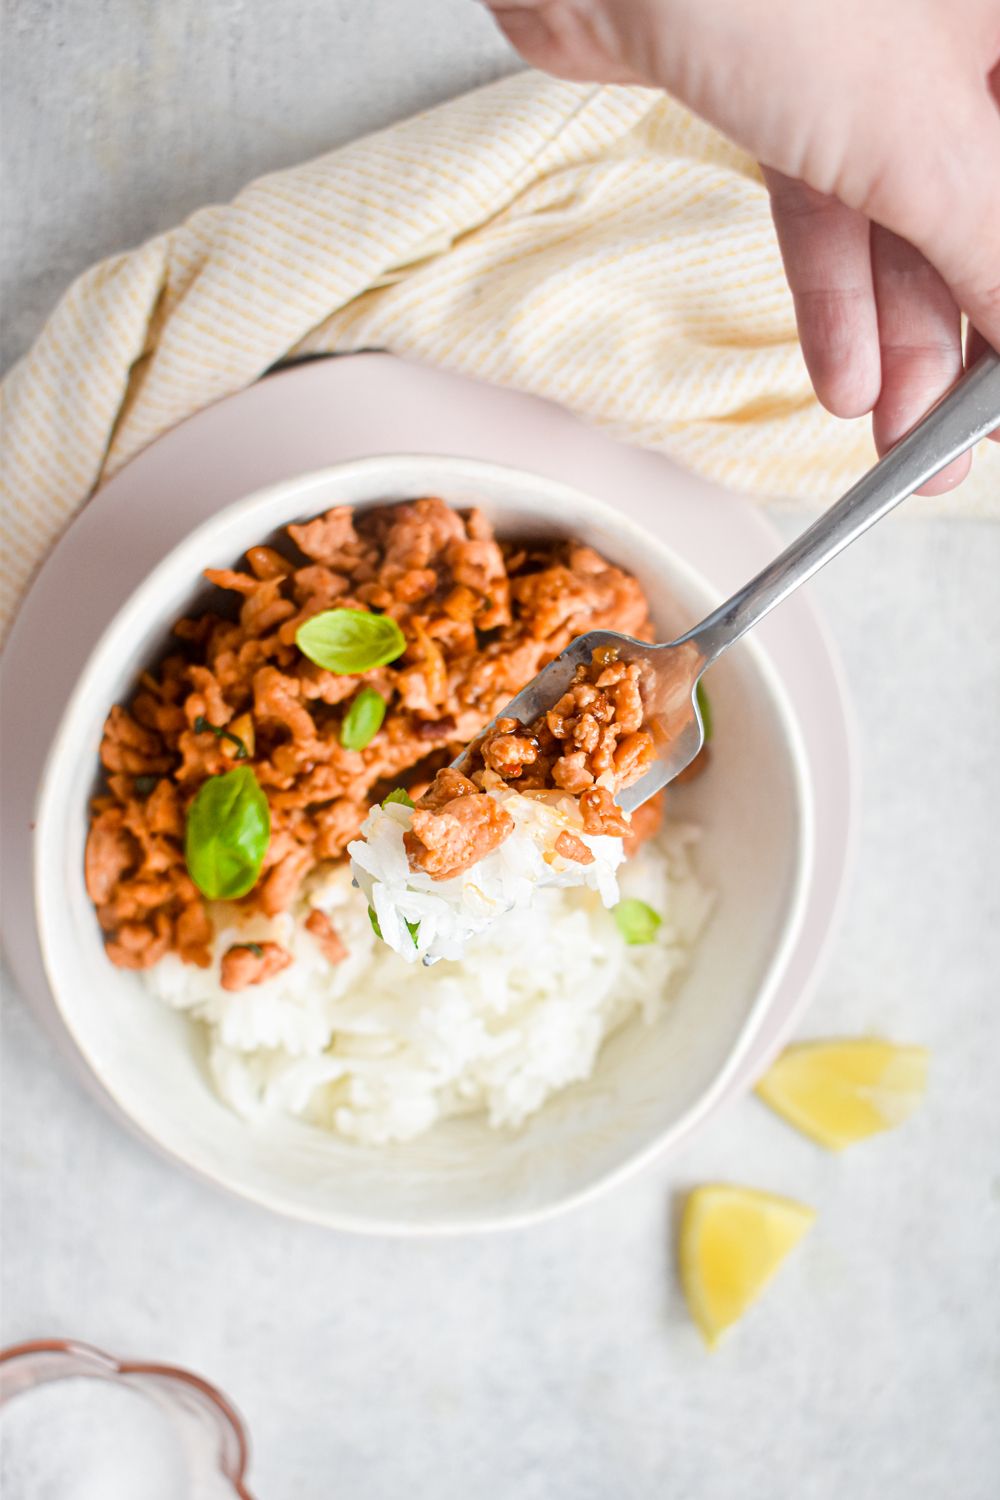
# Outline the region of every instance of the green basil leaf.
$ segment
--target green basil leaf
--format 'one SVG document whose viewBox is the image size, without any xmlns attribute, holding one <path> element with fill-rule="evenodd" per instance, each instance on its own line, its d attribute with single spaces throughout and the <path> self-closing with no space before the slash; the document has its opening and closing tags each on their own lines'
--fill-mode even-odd
<svg viewBox="0 0 1000 1500">
<path fill-rule="evenodd" d="M 397 622 L 390 617 L 359 609 L 340 608 L 321 612 L 303 623 L 296 632 L 296 643 L 301 652 L 319 666 L 341 675 L 355 675 L 394 661 L 406 650 L 406 639 Z"/>
<path fill-rule="evenodd" d="M 405 919 L 404 920 L 405 925 L 413 941 L 415 946 L 417 945 L 420 922 L 411 922 Z"/>
<path fill-rule="evenodd" d="M 624 899 L 613 908 L 613 915 L 618 928 L 628 945 L 645 945 L 652 941 L 662 921 L 660 915 L 647 904 L 637 899 Z"/>
<path fill-rule="evenodd" d="M 186 823 L 185 854 L 188 871 L 200 891 L 210 899 L 235 899 L 249 892 L 259 876 L 270 838 L 270 814 L 267 799 L 250 767 L 240 767 L 208 779 L 200 788 L 188 810 Z"/>
<path fill-rule="evenodd" d="M 390 792 L 383 800 L 381 804 L 383 808 L 391 804 L 399 804 L 411 809 L 415 808 L 415 803 L 404 788 L 400 787 Z"/>
<path fill-rule="evenodd" d="M 384 698 L 372 688 L 364 686 L 356 695 L 349 707 L 340 728 L 340 744 L 348 750 L 360 751 L 370 743 L 381 726 L 385 716 L 387 704 Z"/>
<path fill-rule="evenodd" d="M 700 678 L 696 685 L 696 700 L 701 716 L 704 729 L 704 742 L 708 743 L 713 738 L 713 717 L 711 705 L 706 691 Z"/>
</svg>

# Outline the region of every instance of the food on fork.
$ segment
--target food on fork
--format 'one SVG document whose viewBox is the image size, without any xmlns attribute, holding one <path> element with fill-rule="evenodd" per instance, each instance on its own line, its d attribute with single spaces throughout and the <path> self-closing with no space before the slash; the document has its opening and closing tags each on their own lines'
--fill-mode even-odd
<svg viewBox="0 0 1000 1500">
<path fill-rule="evenodd" d="M 349 845 L 355 877 L 368 899 L 381 937 L 404 958 L 458 958 L 466 941 L 508 910 L 529 905 L 538 888 L 579 885 L 593 888 L 609 908 L 619 900 L 615 871 L 625 857 L 624 838 L 630 831 L 630 819 L 614 801 L 615 794 L 644 775 L 656 754 L 652 736 L 644 727 L 638 665 L 621 662 L 613 650 L 598 649 L 591 663 L 578 666 L 569 687 L 552 708 L 529 725 L 501 715 L 472 746 L 462 762 L 468 775 L 452 767 L 442 768 L 415 804 L 398 798 L 372 810 L 362 829 L 362 838 Z"/>
</svg>

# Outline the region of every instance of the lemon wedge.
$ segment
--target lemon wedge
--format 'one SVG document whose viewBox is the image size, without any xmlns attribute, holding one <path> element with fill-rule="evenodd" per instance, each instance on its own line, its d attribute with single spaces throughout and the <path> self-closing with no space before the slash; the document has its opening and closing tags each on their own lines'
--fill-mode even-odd
<svg viewBox="0 0 1000 1500">
<path fill-rule="evenodd" d="M 813 1209 L 792 1200 L 736 1185 L 710 1184 L 694 1189 L 687 1198 L 683 1213 L 680 1238 L 680 1272 L 682 1285 L 692 1316 L 708 1345 L 713 1347 L 727 1328 L 736 1322 L 756 1299 L 783 1260 L 811 1226 L 816 1216 Z"/>
<path fill-rule="evenodd" d="M 757 1095 L 794 1126 L 828 1149 L 835 1150 L 900 1124 L 917 1106 L 925 1090 L 928 1056 L 926 1049 L 870 1039 L 800 1043 L 787 1047 L 756 1087 Z"/>
</svg>

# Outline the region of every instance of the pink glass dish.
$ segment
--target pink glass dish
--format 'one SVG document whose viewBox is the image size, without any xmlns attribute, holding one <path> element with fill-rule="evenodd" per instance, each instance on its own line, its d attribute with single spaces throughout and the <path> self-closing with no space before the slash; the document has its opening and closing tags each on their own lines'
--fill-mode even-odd
<svg viewBox="0 0 1000 1500">
<path fill-rule="evenodd" d="M 242 1420 L 229 1400 L 209 1382 L 182 1368 L 158 1363 L 120 1360 L 92 1346 L 71 1340 L 55 1339 L 26 1342 L 0 1351 L 0 1407 L 41 1386 L 71 1377 L 108 1381 L 130 1389 L 150 1399 L 168 1423 L 184 1455 L 192 1483 L 192 1493 L 196 1495 L 198 1482 L 227 1480 L 237 1500 L 255 1500 L 245 1483 L 250 1448 Z"/>
</svg>

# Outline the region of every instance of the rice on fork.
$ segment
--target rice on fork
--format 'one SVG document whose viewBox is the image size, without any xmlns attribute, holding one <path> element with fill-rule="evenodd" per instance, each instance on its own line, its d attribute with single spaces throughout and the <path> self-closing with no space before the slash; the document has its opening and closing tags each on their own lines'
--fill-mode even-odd
<svg viewBox="0 0 1000 1500">
<path fill-rule="evenodd" d="M 529 907 L 538 888 L 584 886 L 596 891 L 607 908 L 618 902 L 617 870 L 625 856 L 631 818 L 613 801 L 617 793 L 644 775 L 656 754 L 652 737 L 644 727 L 637 666 L 619 661 L 612 651 L 600 650 L 590 664 L 579 666 L 567 691 L 548 712 L 528 726 L 503 716 L 472 746 L 466 759 L 468 776 L 450 766 L 440 770 L 429 788 L 415 803 L 400 789 L 368 813 L 359 839 L 349 844 L 353 876 L 367 898 L 374 931 L 398 954 L 409 961 L 460 958 L 466 943 L 504 912 Z"/>
</svg>

